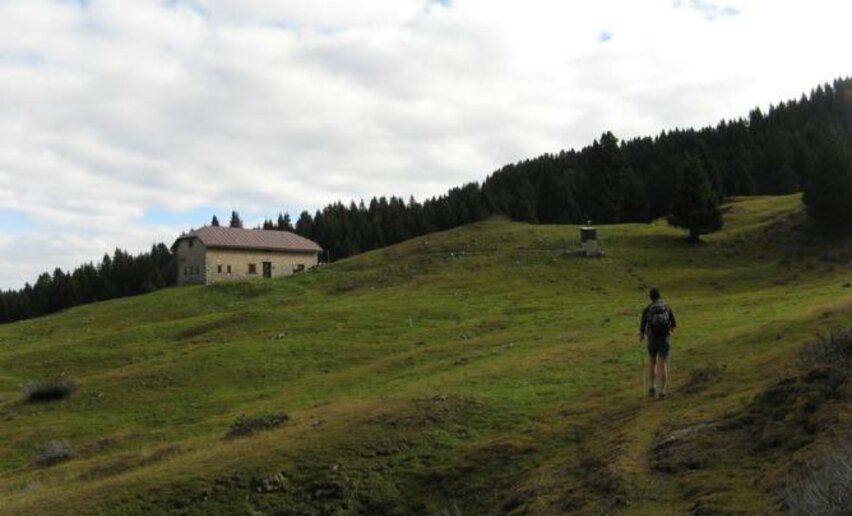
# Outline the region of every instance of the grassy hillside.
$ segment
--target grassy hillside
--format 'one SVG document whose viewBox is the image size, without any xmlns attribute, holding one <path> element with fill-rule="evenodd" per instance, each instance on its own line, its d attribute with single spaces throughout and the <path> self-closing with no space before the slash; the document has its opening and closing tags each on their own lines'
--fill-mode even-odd
<svg viewBox="0 0 852 516">
<path fill-rule="evenodd" d="M 599 233 L 606 257 L 592 260 L 564 250 L 576 248 L 576 227 L 487 222 L 419 238 L 292 278 L 201 287 L 172 288 L 148 295 L 85 306 L 53 316 L 0 327 L 0 511 L 4 514 L 148 514 L 156 511 L 192 514 L 456 514 L 540 514 L 585 513 L 661 514 L 737 510 L 762 514 L 780 509 L 787 482 L 833 446 L 852 420 L 848 366 L 825 354 L 803 364 L 802 348 L 819 334 L 849 324 L 852 313 L 852 242 L 826 242 L 811 235 L 797 196 L 737 199 L 726 208 L 726 228 L 695 247 L 666 224 L 605 226 Z M 637 321 L 649 286 L 658 286 L 677 312 L 680 327 L 673 340 L 671 397 L 664 401 L 645 401 L 642 391 L 642 352 L 636 340 Z M 22 383 L 53 377 L 73 378 L 79 388 L 70 399 L 49 403 L 23 403 Z M 234 439 L 224 437 L 237 417 L 282 413 L 291 419 L 276 429 Z M 70 460 L 47 467 L 32 464 L 40 447 L 52 440 L 66 440 L 76 453 Z"/>
</svg>

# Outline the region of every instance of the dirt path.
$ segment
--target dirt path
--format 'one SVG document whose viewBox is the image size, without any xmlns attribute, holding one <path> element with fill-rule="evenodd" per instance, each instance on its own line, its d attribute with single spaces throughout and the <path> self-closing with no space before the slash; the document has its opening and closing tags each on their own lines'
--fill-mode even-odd
<svg viewBox="0 0 852 516">
<path fill-rule="evenodd" d="M 622 429 L 623 445 L 616 466 L 634 498 L 642 500 L 641 509 L 628 507 L 623 510 L 622 514 L 684 514 L 690 511 L 691 503 L 684 499 L 674 478 L 652 470 L 649 458 L 654 439 L 660 427 L 669 422 L 672 411 L 672 399 L 666 400 L 645 400 L 637 401 L 637 416 Z"/>
</svg>

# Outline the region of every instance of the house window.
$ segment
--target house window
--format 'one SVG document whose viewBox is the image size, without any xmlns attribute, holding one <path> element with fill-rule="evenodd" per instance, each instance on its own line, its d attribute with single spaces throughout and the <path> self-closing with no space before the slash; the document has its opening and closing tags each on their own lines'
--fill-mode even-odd
<svg viewBox="0 0 852 516">
<path fill-rule="evenodd" d="M 305 270 L 305 265 L 303 264 L 296 264 L 294 270 L 294 272 L 301 272 Z"/>
<path fill-rule="evenodd" d="M 193 247 L 194 243 L 194 239 L 189 239 L 188 241 L 188 245 L 189 247 Z"/>
<path fill-rule="evenodd" d="M 183 271 L 184 276 L 189 275 L 189 268 L 188 266 L 184 266 Z"/>
<path fill-rule="evenodd" d="M 222 265 L 217 265 L 217 273 L 221 274 L 223 270 L 223 269 Z"/>
<path fill-rule="evenodd" d="M 256 274 L 256 265 L 255 263 L 252 263 L 248 264 L 248 274 Z"/>
<path fill-rule="evenodd" d="M 230 274 L 232 272 L 231 267 L 231 265 L 227 265 L 227 273 Z"/>
</svg>

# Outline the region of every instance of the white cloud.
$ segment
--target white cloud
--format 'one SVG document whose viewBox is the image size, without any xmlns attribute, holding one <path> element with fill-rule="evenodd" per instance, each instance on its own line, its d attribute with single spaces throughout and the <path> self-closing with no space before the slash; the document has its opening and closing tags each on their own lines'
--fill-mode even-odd
<svg viewBox="0 0 852 516">
<path fill-rule="evenodd" d="M 702 125 L 746 114 L 753 106 L 796 96 L 821 82 L 846 74 L 845 49 L 852 48 L 851 5 L 823 0 L 800 2 L 679 0 L 578 2 L 467 0 L 262 1 L 190 0 L 93 0 L 84 3 L 41 0 L 0 0 L 0 217 L 12 213 L 26 225 L 0 224 L 0 288 L 18 288 L 44 270 L 72 267 L 118 246 L 139 252 L 155 241 L 171 241 L 180 227 L 146 224 L 145 214 L 216 208 L 222 219 L 230 209 L 273 216 L 280 210 L 316 209 L 329 202 L 385 194 L 429 196 L 463 182 L 480 179 L 505 163 L 587 143 L 609 128 L 621 137 L 654 134 L 665 128 Z M 205 222 L 191 218 L 186 227 Z"/>
</svg>

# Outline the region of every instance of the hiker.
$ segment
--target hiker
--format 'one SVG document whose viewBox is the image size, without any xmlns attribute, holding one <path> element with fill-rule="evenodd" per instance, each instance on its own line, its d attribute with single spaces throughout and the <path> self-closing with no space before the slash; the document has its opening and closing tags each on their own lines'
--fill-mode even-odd
<svg viewBox="0 0 852 516">
<path fill-rule="evenodd" d="M 650 360 L 646 373 L 648 389 L 647 396 L 652 399 L 657 393 L 660 398 L 665 398 L 667 393 L 669 345 L 669 336 L 676 326 L 676 320 L 673 310 L 663 301 L 657 288 L 651 288 L 649 295 L 651 303 L 643 309 L 639 330 L 639 342 L 641 343 L 647 333 L 648 339 L 647 347 Z M 655 390 L 655 378 L 659 384 L 659 390 Z"/>
</svg>

